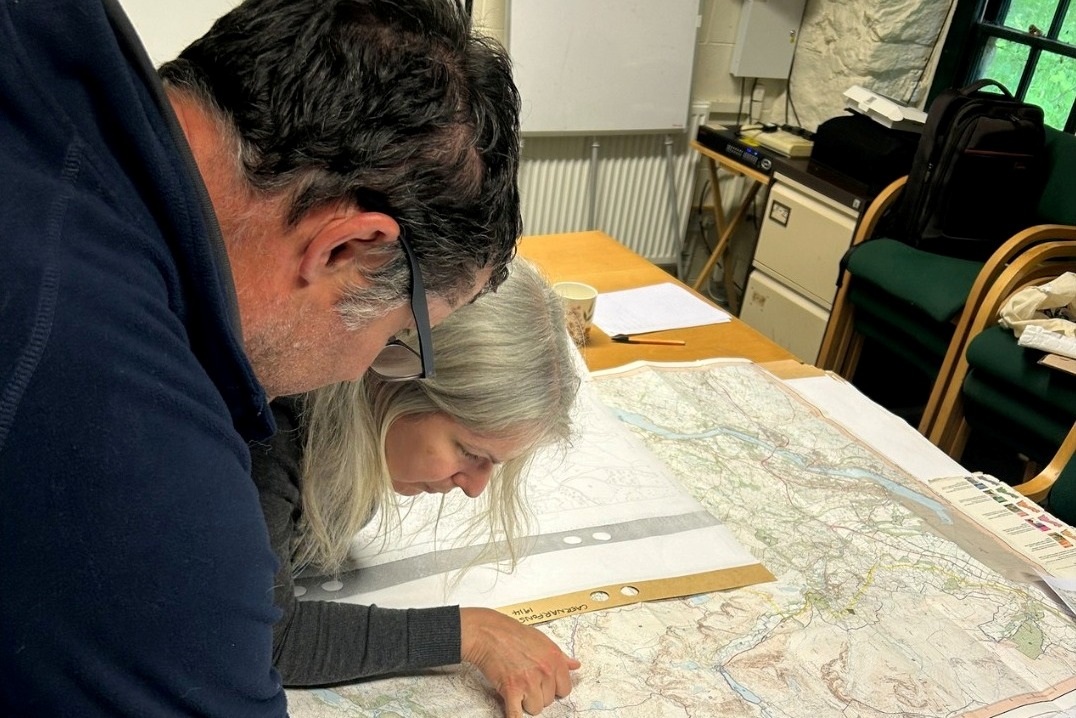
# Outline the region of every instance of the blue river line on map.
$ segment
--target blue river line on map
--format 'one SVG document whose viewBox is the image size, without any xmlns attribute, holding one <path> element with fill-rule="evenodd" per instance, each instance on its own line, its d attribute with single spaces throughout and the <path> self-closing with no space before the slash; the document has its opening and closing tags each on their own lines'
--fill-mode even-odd
<svg viewBox="0 0 1076 718">
<path fill-rule="evenodd" d="M 804 471 L 832 478 L 844 478 L 867 479 L 881 485 L 888 491 L 920 504 L 934 512 L 943 523 L 951 525 L 953 521 L 944 505 L 936 500 L 912 490 L 881 475 L 862 469 L 828 468 L 809 463 L 807 459 L 794 452 L 770 444 L 755 436 L 731 429 L 719 427 L 696 433 L 681 433 L 672 431 L 657 425 L 638 413 L 612 408 L 616 415 L 623 422 L 666 439 L 675 440 L 694 440 L 725 436 L 755 445 L 796 465 Z"/>
</svg>

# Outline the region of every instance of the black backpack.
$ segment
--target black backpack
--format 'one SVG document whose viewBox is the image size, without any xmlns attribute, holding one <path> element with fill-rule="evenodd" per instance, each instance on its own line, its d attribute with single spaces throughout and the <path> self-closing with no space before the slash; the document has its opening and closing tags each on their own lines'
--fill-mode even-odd
<svg viewBox="0 0 1076 718">
<path fill-rule="evenodd" d="M 965 88 L 945 90 L 931 103 L 897 216 L 898 230 L 905 242 L 930 252 L 984 261 L 997 247 L 1017 231 L 1035 223 L 1035 209 L 1047 175 L 1043 113 L 1041 107 L 1016 100 L 1001 83 L 983 79 Z M 998 87 L 1003 94 L 981 91 L 988 86 Z"/>
</svg>

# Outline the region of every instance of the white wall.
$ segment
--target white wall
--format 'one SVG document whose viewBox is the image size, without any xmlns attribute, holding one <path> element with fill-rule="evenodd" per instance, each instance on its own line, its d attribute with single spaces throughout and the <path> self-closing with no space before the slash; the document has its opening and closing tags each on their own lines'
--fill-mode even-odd
<svg viewBox="0 0 1076 718">
<path fill-rule="evenodd" d="M 950 0 L 807 0 L 792 77 L 792 97 L 802 125 L 814 130 L 818 123 L 843 111 L 842 92 L 853 84 L 860 84 L 909 103 L 922 103 L 933 72 L 932 55 L 949 12 Z M 702 22 L 698 33 L 691 97 L 710 102 L 713 115 L 735 115 L 739 103 L 741 81 L 729 72 L 743 0 L 700 0 Z M 146 45 L 155 64 L 174 57 L 183 46 L 209 28 L 212 19 L 239 3 L 235 0 L 120 0 Z M 507 34 L 506 9 L 509 0 L 474 0 L 475 26 L 505 43 Z M 784 123 L 786 82 L 782 80 L 759 80 L 765 95 L 759 119 Z M 746 113 L 750 98 L 743 103 Z"/>
<path fill-rule="evenodd" d="M 118 0 L 140 36 L 154 65 L 158 65 L 177 56 L 186 45 L 206 32 L 216 18 L 238 5 L 240 0 L 132 0 Z"/>
<path fill-rule="evenodd" d="M 932 71 L 930 58 L 950 6 L 950 0 L 807 0 L 792 77 L 792 98 L 803 126 L 814 129 L 820 121 L 843 112 L 843 91 L 855 83 L 907 102 L 923 102 Z M 713 115 L 735 115 L 740 97 L 740 79 L 732 76 L 729 72 L 743 0 L 700 0 L 702 23 L 699 31 L 692 86 L 694 99 L 710 102 Z M 475 25 L 502 42 L 506 39 L 506 7 L 509 0 L 474 0 Z M 760 80 L 758 84 L 765 89 L 761 120 L 784 122 L 786 82 L 782 80 Z M 749 97 L 743 104 L 746 113 Z"/>
<path fill-rule="evenodd" d="M 823 120 L 843 113 L 843 91 L 855 83 L 920 107 L 931 80 L 943 30 L 947 25 L 952 0 L 807 0 L 791 81 L 792 94 L 796 115 L 789 114 L 787 120 L 813 130 Z M 733 123 L 740 101 L 741 79 L 729 74 L 743 0 L 701 0 L 692 84 L 692 99 L 710 103 L 712 119 Z M 155 64 L 170 58 L 209 26 L 214 18 L 236 4 L 240 0 L 120 0 L 146 43 Z M 507 0 L 474 0 L 474 18 L 477 29 L 505 43 L 507 38 Z M 783 80 L 759 80 L 765 94 L 761 107 L 756 107 L 755 119 L 781 123 L 786 122 L 787 83 Z M 730 207 L 739 189 L 736 181 L 723 180 L 723 194 Z M 707 174 L 698 171 L 692 196 L 697 197 Z M 751 111 L 749 96 L 743 102 L 744 113 Z"/>
</svg>

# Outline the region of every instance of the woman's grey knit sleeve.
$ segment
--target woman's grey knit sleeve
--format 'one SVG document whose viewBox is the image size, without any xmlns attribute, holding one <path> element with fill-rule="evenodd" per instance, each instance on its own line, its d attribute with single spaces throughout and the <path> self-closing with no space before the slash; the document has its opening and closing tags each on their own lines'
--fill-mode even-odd
<svg viewBox="0 0 1076 718">
<path fill-rule="evenodd" d="M 278 431 L 269 441 L 251 445 L 253 479 L 258 489 L 272 547 L 280 563 L 274 587 L 274 602 L 284 613 L 274 626 L 274 662 L 285 686 L 298 687 L 340 682 L 391 672 L 408 671 L 460 662 L 460 617 L 457 605 L 425 609 L 392 609 L 324 601 L 300 601 L 295 598 L 291 549 L 301 512 L 300 466 L 304 440 L 297 423 L 295 401 L 283 397 L 272 402 Z"/>
</svg>

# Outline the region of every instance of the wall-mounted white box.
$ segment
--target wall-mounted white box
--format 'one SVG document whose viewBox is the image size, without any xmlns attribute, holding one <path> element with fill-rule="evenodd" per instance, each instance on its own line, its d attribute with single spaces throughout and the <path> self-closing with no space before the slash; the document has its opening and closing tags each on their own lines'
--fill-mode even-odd
<svg viewBox="0 0 1076 718">
<path fill-rule="evenodd" d="M 738 77 L 759 78 L 787 78 L 790 71 L 806 0 L 745 0 L 741 13 L 740 22 L 730 67 L 731 74 Z"/>
</svg>

